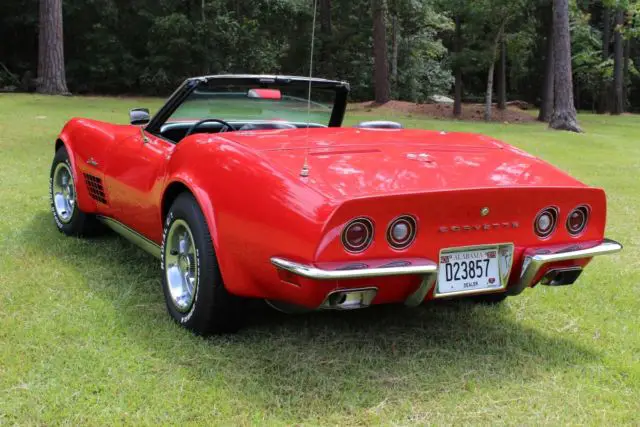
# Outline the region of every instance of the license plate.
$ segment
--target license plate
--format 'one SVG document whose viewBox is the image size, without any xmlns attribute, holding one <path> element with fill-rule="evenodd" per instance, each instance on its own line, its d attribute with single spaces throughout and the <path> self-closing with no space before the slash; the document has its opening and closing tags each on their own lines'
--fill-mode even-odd
<svg viewBox="0 0 640 427">
<path fill-rule="evenodd" d="M 501 260 L 504 264 L 504 258 L 506 254 L 504 249 L 497 246 L 458 251 L 454 250 L 443 251 L 440 256 L 440 262 L 438 276 L 438 285 L 437 292 L 438 296 L 443 296 L 461 293 L 473 293 L 500 289 L 504 287 L 501 272 Z"/>
</svg>

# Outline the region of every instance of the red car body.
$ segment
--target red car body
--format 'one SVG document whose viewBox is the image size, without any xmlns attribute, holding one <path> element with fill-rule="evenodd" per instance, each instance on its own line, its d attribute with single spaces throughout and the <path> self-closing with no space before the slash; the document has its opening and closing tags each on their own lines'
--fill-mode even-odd
<svg viewBox="0 0 640 427">
<path fill-rule="evenodd" d="M 82 211 L 96 215 L 119 231 L 124 230 L 146 249 L 159 257 L 165 217 L 173 198 L 186 190 L 195 197 L 206 219 L 227 291 L 235 295 L 277 301 L 310 309 L 359 307 L 374 304 L 406 302 L 412 305 L 441 296 L 463 296 L 486 292 L 462 292 L 438 296 L 436 275 L 443 251 L 456 248 L 508 245 L 513 248 L 504 286 L 489 293 L 515 294 L 544 280 L 549 284 L 571 284 L 577 275 L 562 279 L 562 273 L 581 271 L 595 255 L 617 252 L 622 246 L 605 238 L 606 199 L 604 190 L 587 186 L 557 168 L 510 145 L 482 135 L 418 130 L 332 127 L 305 129 L 276 129 L 194 134 L 176 143 L 132 125 L 117 125 L 86 119 L 72 119 L 64 128 L 56 144 L 68 150 L 76 184 L 77 202 Z M 343 230 L 351 220 L 362 217 L 369 219 L 374 226 L 372 242 L 365 251 L 354 253 L 344 249 Z M 402 214 L 416 218 L 416 238 L 407 249 L 397 250 L 388 243 L 387 225 Z M 538 213 L 551 206 L 557 213 L 556 231 L 544 239 L 536 234 L 535 223 Z M 581 234 L 571 235 L 566 228 L 567 216 L 577 207 L 587 207 L 589 220 Z M 357 293 L 355 304 L 341 307 L 350 290 L 375 289 L 368 297 Z M 333 305 L 326 301 L 333 294 L 346 291 Z"/>
</svg>

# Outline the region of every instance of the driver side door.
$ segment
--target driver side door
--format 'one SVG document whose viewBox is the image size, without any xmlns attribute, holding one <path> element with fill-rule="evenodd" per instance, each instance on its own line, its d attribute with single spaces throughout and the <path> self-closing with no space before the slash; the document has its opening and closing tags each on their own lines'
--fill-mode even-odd
<svg viewBox="0 0 640 427">
<path fill-rule="evenodd" d="M 111 150 L 105 172 L 105 184 L 111 197 L 114 219 L 156 243 L 160 245 L 162 237 L 162 222 L 160 208 L 161 192 L 164 181 L 167 165 L 175 147 L 173 143 L 153 135 L 136 126 L 131 125 L 135 131 L 133 135 L 120 141 Z"/>
</svg>

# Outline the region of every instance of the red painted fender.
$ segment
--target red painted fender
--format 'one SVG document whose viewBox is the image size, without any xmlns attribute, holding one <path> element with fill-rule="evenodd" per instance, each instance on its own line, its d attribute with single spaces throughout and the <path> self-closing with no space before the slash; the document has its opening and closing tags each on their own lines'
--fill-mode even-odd
<svg viewBox="0 0 640 427">
<path fill-rule="evenodd" d="M 220 137 L 198 135 L 181 142 L 175 151 L 168 167 L 166 189 L 172 182 L 180 182 L 190 190 L 200 205 L 208 224 L 224 280 L 231 292 L 244 296 L 282 298 L 288 295 L 287 289 L 274 288 L 273 283 L 280 283 L 276 271 L 269 259 L 284 247 L 296 252 L 301 259 L 314 259 L 324 224 L 337 206 L 319 193 L 315 192 L 298 179 L 277 169 L 254 152 L 241 145 Z"/>
</svg>

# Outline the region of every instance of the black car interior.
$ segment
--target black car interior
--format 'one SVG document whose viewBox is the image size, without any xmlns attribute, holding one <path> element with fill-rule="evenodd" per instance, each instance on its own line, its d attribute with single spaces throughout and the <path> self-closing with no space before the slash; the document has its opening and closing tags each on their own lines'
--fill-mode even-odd
<svg viewBox="0 0 640 427">
<path fill-rule="evenodd" d="M 265 121 L 261 122 L 257 121 L 251 122 L 229 121 L 229 122 L 217 119 L 207 119 L 197 122 L 174 122 L 163 125 L 161 129 L 161 136 L 171 141 L 178 142 L 190 135 L 205 133 L 212 134 L 225 132 L 244 131 L 267 130 L 291 129 L 311 127 L 312 128 L 323 128 L 324 126 L 318 124 L 296 123 L 272 121 Z M 396 130 L 403 129 L 402 124 L 390 121 L 373 121 L 359 123 L 356 127 L 364 129 L 381 129 Z"/>
<path fill-rule="evenodd" d="M 321 128 L 325 126 L 316 124 L 281 122 L 275 121 L 255 122 L 224 121 L 216 119 L 207 119 L 199 122 L 177 122 L 167 123 L 162 126 L 160 133 L 162 137 L 171 141 L 178 142 L 190 135 L 205 133 L 212 134 L 224 132 L 243 131 L 266 130 L 292 129 L 309 127 L 314 128 Z"/>
</svg>

